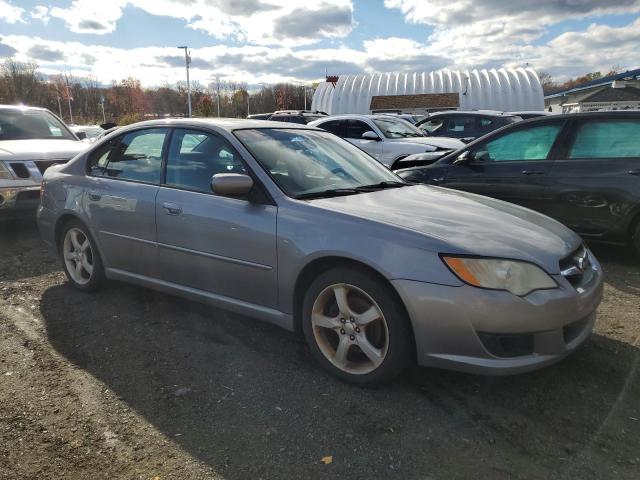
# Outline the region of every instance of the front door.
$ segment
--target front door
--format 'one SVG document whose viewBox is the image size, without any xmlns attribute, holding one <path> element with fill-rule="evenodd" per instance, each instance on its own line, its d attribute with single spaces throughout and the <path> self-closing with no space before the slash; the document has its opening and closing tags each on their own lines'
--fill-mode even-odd
<svg viewBox="0 0 640 480">
<path fill-rule="evenodd" d="M 615 240 L 625 240 L 632 220 L 639 211 L 638 202 L 640 198 L 640 148 L 637 143 L 640 136 L 640 117 L 630 118 L 613 117 L 607 118 L 576 120 L 572 129 L 573 133 L 560 157 L 554 164 L 551 174 L 551 187 L 553 194 L 553 209 L 550 214 L 577 232 L 586 237 L 598 238 L 608 236 Z"/>
<path fill-rule="evenodd" d="M 379 161 L 382 161 L 383 143 L 381 140 L 372 140 L 362 138 L 362 135 L 367 132 L 373 131 L 379 135 L 372 126 L 361 120 L 350 119 L 348 120 L 344 120 L 345 125 L 344 138 Z"/>
<path fill-rule="evenodd" d="M 277 307 L 276 207 L 267 202 L 248 198 L 232 198 L 215 195 L 210 189 L 211 176 L 220 173 L 247 173 L 247 169 L 236 150 L 223 137 L 213 133 L 195 130 L 175 129 L 168 149 L 165 179 L 159 190 L 156 201 L 156 216 L 160 267 L 163 279 L 169 282 L 259 305 L 273 308 Z"/>
<path fill-rule="evenodd" d="M 157 265 L 155 211 L 155 202 L 158 191 L 162 169 L 161 165 L 162 153 L 168 130 L 164 128 L 148 128 L 127 133 L 110 141 L 92 155 L 89 164 L 89 185 L 84 194 L 87 215 L 91 217 L 93 233 L 100 245 L 105 267 L 122 270 L 141 275 L 153 277 L 158 276 Z"/>
<path fill-rule="evenodd" d="M 553 161 L 551 160 L 553 148 L 563 128 L 563 122 L 557 121 L 510 131 L 471 148 L 470 162 L 459 165 L 452 165 L 446 171 L 446 176 L 440 185 L 496 198 L 527 207 L 544 213 L 550 209 L 551 197 L 547 182 Z"/>
</svg>

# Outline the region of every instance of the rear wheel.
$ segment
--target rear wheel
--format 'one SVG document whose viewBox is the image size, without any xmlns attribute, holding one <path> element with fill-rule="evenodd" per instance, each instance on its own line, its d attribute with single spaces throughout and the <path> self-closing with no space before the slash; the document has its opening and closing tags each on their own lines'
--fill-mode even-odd
<svg viewBox="0 0 640 480">
<path fill-rule="evenodd" d="M 104 277 L 104 272 L 101 259 L 94 243 L 86 227 L 80 221 L 72 220 L 65 225 L 62 235 L 62 241 L 60 246 L 62 261 L 66 276 L 72 285 L 78 289 L 84 291 L 92 291 L 98 288 Z"/>
<path fill-rule="evenodd" d="M 410 334 L 406 314 L 387 284 L 362 271 L 342 268 L 336 268 L 322 274 L 312 282 L 305 296 L 303 308 L 303 332 L 313 355 L 328 372 L 345 381 L 364 386 L 387 382 L 397 376 L 409 363 L 412 351 Z"/>
</svg>

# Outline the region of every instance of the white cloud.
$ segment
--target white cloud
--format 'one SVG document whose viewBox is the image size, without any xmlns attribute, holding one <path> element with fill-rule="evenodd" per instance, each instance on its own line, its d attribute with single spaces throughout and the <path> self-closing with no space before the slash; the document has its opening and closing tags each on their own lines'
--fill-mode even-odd
<svg viewBox="0 0 640 480">
<path fill-rule="evenodd" d="M 18 22 L 24 23 L 23 15 L 25 11 L 23 8 L 19 7 L 13 5 L 4 0 L 0 0 L 0 18 L 8 23 L 12 24 Z"/>
<path fill-rule="evenodd" d="M 30 13 L 30 17 L 36 20 L 38 20 L 45 24 L 48 24 L 50 17 L 49 13 L 49 9 L 47 6 L 39 5 L 34 8 L 34 10 Z"/>
<path fill-rule="evenodd" d="M 579 70 L 565 69 L 564 74 L 581 73 L 603 63 L 633 64 L 637 61 L 639 45 L 632 31 L 634 27 L 604 27 L 617 34 L 618 41 L 630 46 L 631 56 L 625 56 L 620 53 L 609 56 L 595 44 L 589 46 L 582 42 L 577 50 L 581 57 L 569 58 L 560 51 L 558 45 L 551 42 L 537 45 L 550 26 L 572 19 L 597 18 L 603 15 L 616 14 L 634 14 L 640 12 L 640 0 L 540 0 L 533 2 L 526 0 L 460 0 L 456 1 L 444 0 L 385 0 L 385 7 L 400 10 L 407 22 L 431 26 L 434 30 L 427 40 L 429 53 L 448 57 L 452 65 L 463 67 L 517 65 L 529 63 L 538 68 L 560 68 L 557 63 L 560 58 L 568 61 L 567 65 L 581 64 Z M 594 34 L 590 26 L 588 31 L 570 33 L 572 39 L 594 40 Z"/>
<path fill-rule="evenodd" d="M 64 20 L 71 31 L 78 33 L 106 34 L 114 31 L 118 20 L 122 17 L 124 7 L 130 5 L 139 8 L 152 15 L 167 16 L 184 20 L 189 28 L 201 30 L 217 39 L 231 38 L 259 45 L 306 45 L 325 38 L 341 38 L 349 34 L 354 26 L 352 0 L 323 0 L 317 3 L 293 2 L 289 0 L 110 0 L 106 2 L 97 2 L 93 0 L 74 0 L 68 8 L 51 8 L 51 16 Z"/>
</svg>

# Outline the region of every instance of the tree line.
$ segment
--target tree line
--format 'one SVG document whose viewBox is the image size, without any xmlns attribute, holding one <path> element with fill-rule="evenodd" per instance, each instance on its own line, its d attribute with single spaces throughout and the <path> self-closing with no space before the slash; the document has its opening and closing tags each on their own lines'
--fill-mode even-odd
<svg viewBox="0 0 640 480">
<path fill-rule="evenodd" d="M 56 113 L 68 123 L 83 124 L 99 124 L 110 122 L 122 125 L 153 118 L 186 116 L 188 111 L 186 81 L 174 85 L 166 84 L 159 87 L 144 88 L 139 80 L 130 77 L 106 86 L 93 76 L 81 77 L 65 74 L 46 76 L 39 71 L 37 63 L 20 61 L 10 58 L 0 64 L 0 104 L 22 104 L 47 108 Z M 228 117 L 243 118 L 250 114 L 271 112 L 279 110 L 304 108 L 306 95 L 307 109 L 311 107 L 312 87 L 280 82 L 273 85 L 262 85 L 258 90 L 250 90 L 245 82 L 217 79 L 206 85 L 196 81 L 191 83 L 191 95 L 193 116 L 206 117 Z"/>
</svg>

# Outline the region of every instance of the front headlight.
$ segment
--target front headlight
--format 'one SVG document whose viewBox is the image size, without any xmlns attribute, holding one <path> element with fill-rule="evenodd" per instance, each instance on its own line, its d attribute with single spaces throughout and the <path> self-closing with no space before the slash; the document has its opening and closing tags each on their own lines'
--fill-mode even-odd
<svg viewBox="0 0 640 480">
<path fill-rule="evenodd" d="M 526 262 L 511 260 L 477 258 L 467 257 L 443 256 L 442 259 L 455 275 L 468 284 L 478 287 L 491 289 L 506 290 L 518 296 L 523 296 L 535 290 L 558 288 L 557 283 L 545 272 L 537 266 Z"/>
<path fill-rule="evenodd" d="M 3 162 L 0 162 L 0 179 L 11 179 L 14 177 L 13 176 L 9 170 L 4 164 Z"/>
</svg>

